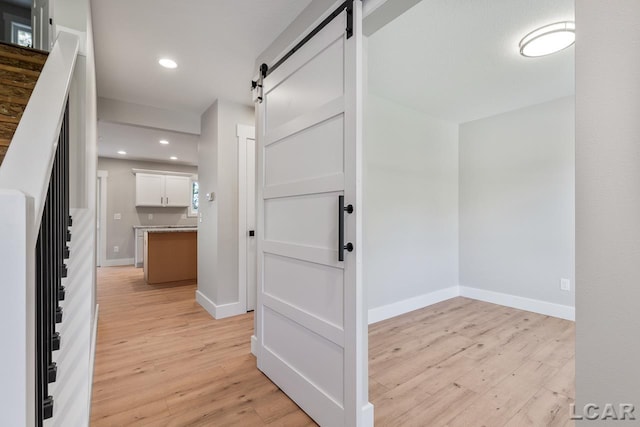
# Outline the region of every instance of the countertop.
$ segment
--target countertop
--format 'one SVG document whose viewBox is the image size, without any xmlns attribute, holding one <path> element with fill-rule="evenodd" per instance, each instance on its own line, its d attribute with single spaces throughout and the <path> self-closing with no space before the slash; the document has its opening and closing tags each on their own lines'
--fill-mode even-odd
<svg viewBox="0 0 640 427">
<path fill-rule="evenodd" d="M 183 227 L 179 228 L 173 227 L 171 228 L 154 228 L 146 230 L 145 232 L 150 233 L 158 233 L 177 232 L 197 232 L 197 227 Z"/>
<path fill-rule="evenodd" d="M 134 225 L 133 228 L 136 229 L 177 229 L 175 228 L 184 229 L 189 229 L 187 228 L 197 229 L 197 225 L 192 226 L 190 225 L 158 225 L 148 226 L 138 225 Z"/>
</svg>

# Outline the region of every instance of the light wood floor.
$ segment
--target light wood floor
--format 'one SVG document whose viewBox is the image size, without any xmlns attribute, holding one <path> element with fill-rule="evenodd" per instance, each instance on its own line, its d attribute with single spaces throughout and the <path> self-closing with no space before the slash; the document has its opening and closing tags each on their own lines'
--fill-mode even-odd
<svg viewBox="0 0 640 427">
<path fill-rule="evenodd" d="M 370 400 L 375 406 L 375 421 L 377 426 L 520 427 L 569 426 L 569 405 L 575 397 L 574 323 L 568 321 L 463 298 L 455 298 L 369 327 L 369 348 Z"/>
<path fill-rule="evenodd" d="M 574 397 L 574 326 L 571 322 L 462 298 L 457 298 L 374 325 L 369 328 L 370 400 L 375 406 L 375 426 L 487 426 L 570 426 L 568 405 Z M 118 267 L 100 269 L 98 275 L 98 299 L 100 310 L 92 408 L 92 426 L 311 426 L 316 425 L 255 367 L 255 358 L 249 354 L 253 320 L 252 314 L 214 321 L 194 300 L 195 284 L 149 286 L 144 283 L 140 269 Z"/>
</svg>

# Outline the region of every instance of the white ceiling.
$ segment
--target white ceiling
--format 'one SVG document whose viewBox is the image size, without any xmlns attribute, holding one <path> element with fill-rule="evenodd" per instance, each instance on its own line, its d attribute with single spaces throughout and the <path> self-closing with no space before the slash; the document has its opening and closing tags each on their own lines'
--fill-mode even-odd
<svg viewBox="0 0 640 427">
<path fill-rule="evenodd" d="M 372 92 L 433 116 L 458 123 L 464 122 L 574 94 L 574 47 L 546 57 L 526 58 L 519 55 L 518 42 L 530 31 L 546 24 L 574 19 L 574 0 L 424 0 L 370 37 L 368 55 L 369 88 Z"/>
<path fill-rule="evenodd" d="M 98 125 L 98 156 L 136 160 L 146 160 L 170 163 L 173 162 L 183 164 L 198 165 L 198 136 L 161 130 L 112 123 L 100 121 Z M 170 145 L 163 145 L 158 142 L 163 138 L 169 141 Z M 124 156 L 116 153 L 121 150 L 128 152 Z M 179 157 L 177 161 L 170 160 L 171 156 Z"/>
<path fill-rule="evenodd" d="M 92 0 L 92 8 L 97 74 L 98 96 L 174 110 L 201 113 L 217 98 L 248 104 L 251 102 L 250 81 L 254 74 L 254 60 L 288 25 L 310 2 L 310 0 L 129 0 Z M 158 65 L 158 59 L 165 56 L 176 60 L 180 66 L 174 70 L 167 70 Z"/>
</svg>

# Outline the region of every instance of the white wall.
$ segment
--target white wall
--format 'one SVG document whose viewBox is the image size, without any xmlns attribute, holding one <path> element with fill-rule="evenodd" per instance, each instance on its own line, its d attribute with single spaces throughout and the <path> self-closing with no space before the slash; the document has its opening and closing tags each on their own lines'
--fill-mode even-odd
<svg viewBox="0 0 640 427">
<path fill-rule="evenodd" d="M 224 317 L 229 314 L 237 314 L 234 310 L 239 304 L 238 273 L 238 142 L 236 134 L 236 126 L 240 124 L 253 126 L 254 122 L 254 108 L 221 100 L 217 100 L 202 116 L 202 131 L 199 146 L 199 159 L 198 170 L 201 198 L 199 210 L 202 216 L 198 232 L 198 301 L 216 317 Z M 205 194 L 215 192 L 215 201 L 209 202 L 205 200 Z M 226 306 L 225 311 L 216 310 L 216 306 Z"/>
<path fill-rule="evenodd" d="M 100 97 L 98 100 L 98 118 L 102 121 L 132 125 L 158 129 L 164 129 L 179 132 L 193 134 L 200 134 L 200 115 L 195 113 L 190 112 L 169 110 L 155 107 L 131 103 L 123 101 Z"/>
<path fill-rule="evenodd" d="M 278 56 L 291 47 L 292 43 L 327 11 L 336 3 L 336 0 L 313 0 L 281 34 L 256 58 L 254 69 L 257 71 L 262 63 L 266 63 L 271 66 Z"/>
<path fill-rule="evenodd" d="M 97 249 L 96 247 L 97 201 L 96 179 L 97 175 L 97 101 L 97 92 L 96 69 L 91 4 L 90 0 L 82 0 L 86 3 L 85 26 L 87 32 L 86 45 L 86 109 L 85 113 L 86 125 L 86 185 L 87 203 L 91 213 L 91 221 L 93 226 L 89 237 L 93 247 L 96 248 L 90 256 L 91 266 L 96 266 Z M 91 282 L 92 286 L 91 295 L 91 329 L 97 328 L 95 321 L 97 298 L 97 288 L 96 269 L 93 267 Z M 90 372 L 90 383 L 94 373 Z M 95 335 L 92 340 L 94 346 Z"/>
<path fill-rule="evenodd" d="M 225 101 L 219 101 L 219 110 L 218 179 L 217 197 L 218 217 L 218 238 L 219 256 L 218 275 L 219 280 L 218 299 L 220 303 L 228 303 L 238 301 L 238 267 L 239 239 L 238 224 L 239 217 L 238 204 L 238 149 L 237 124 L 253 126 L 254 122 L 254 108 Z"/>
<path fill-rule="evenodd" d="M 574 292 L 560 291 L 560 278 L 569 278 L 574 285 L 574 97 L 568 97 L 460 125 L 460 285 L 574 307 Z"/>
<path fill-rule="evenodd" d="M 198 240 L 198 291 L 213 301 L 217 301 L 218 265 L 218 222 L 217 201 L 210 202 L 205 199 L 206 193 L 216 192 L 218 185 L 218 100 L 202 114 L 202 125 L 199 146 L 199 158 L 198 171 L 200 202 L 199 207 Z"/>
<path fill-rule="evenodd" d="M 86 158 L 87 154 L 86 133 L 86 120 L 84 113 L 86 110 L 86 87 L 87 81 L 86 77 L 87 65 L 86 57 L 79 55 L 77 59 L 73 78 L 71 85 L 69 96 L 70 101 L 69 106 L 69 119 L 70 133 L 69 137 L 70 153 L 70 207 L 75 208 L 88 208 L 88 203 Z"/>
<path fill-rule="evenodd" d="M 636 418 L 640 419 L 640 346 L 638 339 L 640 328 L 640 192 L 640 114 L 640 3 L 636 0 L 582 0 L 576 2 L 576 130 L 576 274 L 577 282 L 576 305 L 576 365 L 577 410 L 581 411 L 585 403 L 605 404 L 634 403 Z M 608 425 L 621 424 L 638 425 L 629 421 L 618 423 L 601 423 Z M 577 423 L 586 426 L 599 423 L 591 421 Z"/>
<path fill-rule="evenodd" d="M 87 31 L 87 6 L 75 0 L 56 0 L 53 3 L 53 13 L 56 25 L 60 25 L 65 27 L 72 28 L 78 31 L 85 32 Z"/>
<path fill-rule="evenodd" d="M 368 291 L 368 307 L 374 309 L 404 300 L 458 285 L 458 125 L 435 119 L 370 93 L 366 102 L 364 159 L 364 283 Z"/>
</svg>

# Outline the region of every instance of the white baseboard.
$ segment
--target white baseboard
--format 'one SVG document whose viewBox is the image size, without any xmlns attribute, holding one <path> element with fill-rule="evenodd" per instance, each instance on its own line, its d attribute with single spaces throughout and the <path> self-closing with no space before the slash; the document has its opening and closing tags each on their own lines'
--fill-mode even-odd
<svg viewBox="0 0 640 427">
<path fill-rule="evenodd" d="M 570 306 L 563 305 L 502 293 L 475 288 L 470 287 L 460 286 L 460 296 L 483 301 L 500 305 L 541 314 L 573 321 L 575 320 L 575 308 Z"/>
<path fill-rule="evenodd" d="M 423 308 L 436 303 L 450 299 L 460 295 L 458 286 L 452 286 L 447 288 L 414 297 L 379 307 L 373 308 L 368 310 L 368 323 L 371 324 L 407 313 L 419 309 Z"/>
<path fill-rule="evenodd" d="M 220 319 L 234 316 L 247 313 L 239 302 L 217 305 L 211 300 L 198 290 L 196 292 L 196 300 L 212 317 L 216 319 Z"/>
<path fill-rule="evenodd" d="M 369 402 L 363 407 L 362 412 L 362 426 L 369 427 L 373 427 L 374 425 L 374 405 Z"/>
<path fill-rule="evenodd" d="M 257 345 L 258 347 L 257 337 L 254 335 L 252 335 L 251 338 L 251 354 L 252 354 L 257 357 Z"/>
<path fill-rule="evenodd" d="M 394 317 L 419 309 L 459 296 L 532 312 L 573 321 L 575 320 L 575 308 L 570 306 L 562 305 L 539 300 L 475 288 L 460 286 L 454 286 L 447 288 L 368 310 L 368 323 L 371 324 Z"/>
<path fill-rule="evenodd" d="M 99 312 L 99 304 L 96 304 L 95 313 L 91 335 L 90 355 L 89 376 L 89 396 L 92 396 L 93 385 L 94 371 L 95 360 L 97 340 L 97 335 Z M 88 400 L 88 414 L 92 413 L 91 412 L 91 404 L 92 400 L 90 397 Z"/>
<path fill-rule="evenodd" d="M 101 267 L 105 267 L 124 266 L 133 265 L 134 263 L 134 258 L 127 258 L 123 259 L 118 259 L 104 260 L 102 263 Z"/>
</svg>

